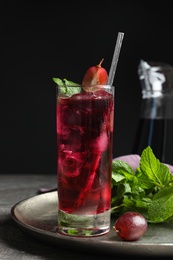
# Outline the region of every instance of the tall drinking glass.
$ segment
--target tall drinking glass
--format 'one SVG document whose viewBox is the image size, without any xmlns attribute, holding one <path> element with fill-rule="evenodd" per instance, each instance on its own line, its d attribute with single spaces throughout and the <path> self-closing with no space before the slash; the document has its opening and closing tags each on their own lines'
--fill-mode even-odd
<svg viewBox="0 0 173 260">
<path fill-rule="evenodd" d="M 57 86 L 56 107 L 57 144 L 57 159 L 58 203 L 58 231 L 63 234 L 77 236 L 97 236 L 109 232 L 110 228 L 111 190 L 112 156 L 113 135 L 114 121 L 114 97 L 115 87 L 108 85 L 98 85 L 94 86 L 68 86 L 73 94 L 65 95 L 61 92 L 61 87 Z"/>
</svg>

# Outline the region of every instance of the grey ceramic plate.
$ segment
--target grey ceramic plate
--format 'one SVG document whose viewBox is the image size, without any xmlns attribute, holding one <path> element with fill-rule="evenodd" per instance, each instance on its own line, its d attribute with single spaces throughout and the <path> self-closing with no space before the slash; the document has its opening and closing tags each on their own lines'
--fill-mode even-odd
<svg viewBox="0 0 173 260">
<path fill-rule="evenodd" d="M 58 205 L 57 191 L 54 192 L 46 193 L 29 198 L 19 202 L 12 207 L 11 211 L 11 215 L 15 222 L 27 233 L 47 243 L 58 246 L 68 248 L 74 250 L 86 252 L 88 251 L 96 253 L 106 253 L 106 255 L 128 255 L 162 256 L 173 256 L 173 225 L 167 224 L 155 224 L 149 225 L 148 229 L 144 236 L 139 241 L 129 242 L 123 241 L 118 237 L 113 229 L 113 226 L 115 221 L 113 218 L 112 220 L 110 233 L 105 235 L 91 238 L 81 238 L 71 237 L 57 233 L 57 203 Z"/>
</svg>

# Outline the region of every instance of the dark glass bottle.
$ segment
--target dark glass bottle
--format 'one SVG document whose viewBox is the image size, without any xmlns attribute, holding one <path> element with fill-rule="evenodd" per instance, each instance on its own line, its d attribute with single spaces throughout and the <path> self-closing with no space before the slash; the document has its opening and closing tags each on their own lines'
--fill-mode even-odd
<svg viewBox="0 0 173 260">
<path fill-rule="evenodd" d="M 139 78 L 141 83 L 142 91 L 142 98 L 141 107 L 138 126 L 134 144 L 133 151 L 131 152 L 141 155 L 144 148 L 150 145 L 155 155 L 160 161 L 164 163 L 173 164 L 173 67 L 168 64 L 152 62 L 148 62 L 141 60 L 138 69 Z"/>
</svg>

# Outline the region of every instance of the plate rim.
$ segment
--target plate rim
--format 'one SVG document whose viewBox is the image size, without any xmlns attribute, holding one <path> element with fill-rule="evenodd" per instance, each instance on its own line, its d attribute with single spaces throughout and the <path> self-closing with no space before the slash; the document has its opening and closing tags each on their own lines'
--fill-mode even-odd
<svg viewBox="0 0 173 260">
<path fill-rule="evenodd" d="M 67 244 L 69 247 L 69 249 L 75 250 L 74 246 L 80 247 L 76 250 L 82 252 L 87 251 L 87 248 L 89 248 L 91 253 L 93 249 L 95 254 L 98 252 L 101 253 L 105 253 L 108 255 L 115 255 L 128 256 L 130 255 L 143 256 L 145 252 L 145 256 L 173 256 L 173 242 L 167 243 L 161 243 L 157 244 L 153 243 L 145 243 L 143 244 L 136 241 L 126 241 L 118 240 L 112 241 L 114 240 L 108 240 L 107 237 L 109 238 L 109 234 L 104 235 L 96 237 L 75 237 L 64 235 L 59 234 L 52 231 L 49 231 L 35 227 L 24 222 L 20 220 L 17 216 L 15 212 L 21 204 L 25 204 L 30 200 L 36 198 L 45 198 L 43 197 L 57 194 L 57 191 L 52 191 L 52 192 L 31 196 L 27 198 L 21 200 L 14 204 L 11 208 L 10 213 L 13 220 L 17 225 L 21 229 L 28 234 L 36 238 L 49 244 L 59 246 L 67 248 Z M 57 197 L 57 203 L 58 201 L 58 195 Z"/>
</svg>

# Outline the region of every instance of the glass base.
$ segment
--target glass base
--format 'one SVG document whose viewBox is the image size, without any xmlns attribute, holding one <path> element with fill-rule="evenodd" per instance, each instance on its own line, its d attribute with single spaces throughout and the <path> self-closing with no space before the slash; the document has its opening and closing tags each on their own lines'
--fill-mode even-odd
<svg viewBox="0 0 173 260">
<path fill-rule="evenodd" d="M 81 215 L 69 214 L 59 210 L 58 213 L 58 231 L 59 233 L 71 236 L 85 237 L 92 236 L 98 236 L 103 235 L 109 232 L 110 228 L 110 210 L 100 214 L 88 215 Z"/>
</svg>

